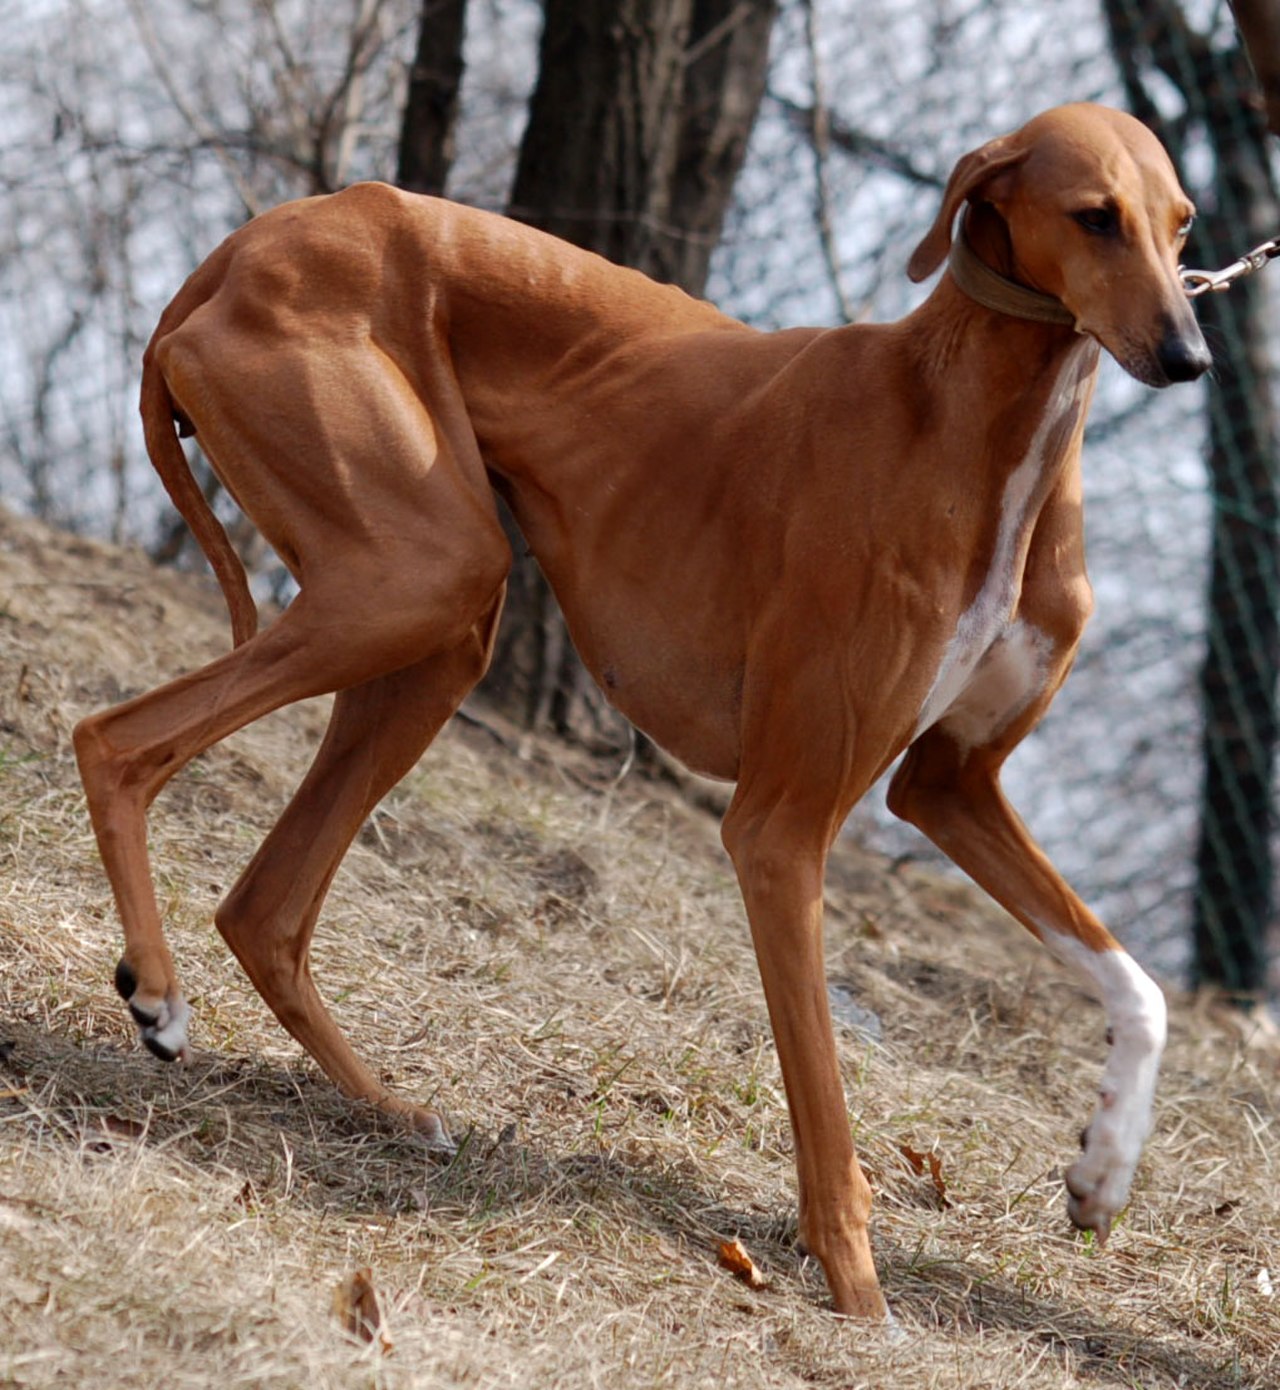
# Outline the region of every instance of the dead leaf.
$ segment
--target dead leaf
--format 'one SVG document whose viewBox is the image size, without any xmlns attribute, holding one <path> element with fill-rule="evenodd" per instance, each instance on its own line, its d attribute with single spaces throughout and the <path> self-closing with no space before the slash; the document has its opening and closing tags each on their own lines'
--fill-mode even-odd
<svg viewBox="0 0 1280 1390">
<path fill-rule="evenodd" d="M 721 1241 L 718 1246 L 718 1263 L 753 1290 L 761 1290 L 767 1287 L 767 1280 L 740 1241 L 736 1239 L 732 1241 Z"/>
<path fill-rule="evenodd" d="M 946 1184 L 943 1178 L 941 1160 L 935 1152 L 922 1153 L 905 1144 L 899 1144 L 899 1150 L 915 1174 L 922 1177 L 927 1167 L 939 1208 L 945 1210 L 951 1208 L 952 1204 L 947 1196 Z"/>
<path fill-rule="evenodd" d="M 135 1143 L 144 1140 L 147 1134 L 147 1124 L 128 1117 L 108 1114 L 98 1117 L 97 1132 L 86 1139 L 85 1148 L 91 1152 L 101 1154 L 109 1153 L 124 1143 Z"/>
<path fill-rule="evenodd" d="M 101 1125 L 104 1132 L 115 1137 L 131 1140 L 139 1140 L 145 1138 L 147 1131 L 147 1124 L 129 1117 L 109 1114 L 101 1117 Z"/>
<path fill-rule="evenodd" d="M 387 1330 L 376 1291 L 373 1284 L 371 1268 L 365 1267 L 351 1273 L 335 1287 L 332 1303 L 334 1313 L 348 1334 L 369 1343 L 376 1343 L 384 1354 L 389 1354 L 394 1346 Z"/>
</svg>

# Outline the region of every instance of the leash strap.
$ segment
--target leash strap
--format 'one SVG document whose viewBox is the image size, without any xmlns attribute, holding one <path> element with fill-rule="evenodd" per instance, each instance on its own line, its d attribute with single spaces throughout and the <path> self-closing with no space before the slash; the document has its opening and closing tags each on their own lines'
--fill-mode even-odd
<svg viewBox="0 0 1280 1390">
<path fill-rule="evenodd" d="M 949 269 L 956 285 L 972 299 L 983 306 L 1013 317 L 1049 324 L 1075 327 L 1075 316 L 1056 298 L 1031 289 L 1005 277 L 980 260 L 967 241 L 964 222 L 961 218 L 949 255 Z"/>
</svg>

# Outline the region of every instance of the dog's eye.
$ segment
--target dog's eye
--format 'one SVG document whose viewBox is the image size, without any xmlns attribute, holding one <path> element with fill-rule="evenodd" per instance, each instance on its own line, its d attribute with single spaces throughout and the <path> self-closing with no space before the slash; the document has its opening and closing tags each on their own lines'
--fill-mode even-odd
<svg viewBox="0 0 1280 1390">
<path fill-rule="evenodd" d="M 1195 215 L 1191 213 L 1182 223 L 1179 227 L 1177 234 L 1179 238 L 1185 238 L 1190 234 L 1195 222 Z"/>
<path fill-rule="evenodd" d="M 1080 210 L 1073 214 L 1075 221 L 1086 230 L 1096 235 L 1110 235 L 1118 230 L 1119 223 L 1114 209 L 1107 207 L 1094 207 Z"/>
</svg>

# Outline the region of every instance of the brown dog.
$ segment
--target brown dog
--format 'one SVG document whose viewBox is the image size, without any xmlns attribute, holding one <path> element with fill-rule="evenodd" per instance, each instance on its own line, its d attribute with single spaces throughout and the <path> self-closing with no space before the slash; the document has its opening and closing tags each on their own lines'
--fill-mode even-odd
<svg viewBox="0 0 1280 1390">
<path fill-rule="evenodd" d="M 761 334 L 676 291 L 500 217 L 370 184 L 278 208 L 237 231 L 194 273 L 164 314 L 145 357 L 141 406 L 150 457 L 223 581 L 238 646 L 203 669 L 80 724 L 75 741 L 95 830 L 124 925 L 125 951 L 116 979 L 151 1049 L 166 1058 L 185 1052 L 187 1012 L 163 936 L 147 859 L 145 810 L 169 777 L 202 750 L 279 705 L 336 690 L 330 727 L 306 780 L 216 915 L 219 929 L 277 1017 L 346 1093 L 405 1116 L 443 1142 L 437 1116 L 391 1096 L 354 1054 L 322 1005 L 308 974 L 308 942 L 332 875 L 363 820 L 417 759 L 486 668 L 511 559 L 492 496 L 503 495 L 556 592 L 583 660 L 621 712 L 692 768 L 738 783 L 722 832 L 741 882 L 783 1071 L 796 1143 L 802 1239 L 823 1264 L 838 1311 L 884 1315 L 867 1234 L 870 1193 L 854 1155 L 824 989 L 821 888 L 826 852 L 855 801 L 902 752 L 889 801 L 1101 993 L 1113 1042 L 1083 1154 L 1067 1174 L 1072 1220 L 1104 1237 L 1125 1198 L 1147 1129 L 1165 1021 L 1162 994 L 1064 884 L 1003 799 L 997 775 L 1010 750 L 1036 725 L 1066 674 L 1091 605 L 1081 534 L 1080 443 L 1101 344 L 1135 377 L 1154 386 L 1197 377 L 1210 362 L 1176 272 L 1192 209 L 1157 141 L 1131 117 L 1089 105 L 1057 109 L 960 160 L 910 273 L 921 280 L 952 254 L 950 271 L 918 310 L 896 324 Z M 197 433 L 224 484 L 298 579 L 299 597 L 260 634 L 243 571 L 193 481 L 173 429 Z M 952 247 L 953 222 L 967 203 L 964 236 Z"/>
</svg>

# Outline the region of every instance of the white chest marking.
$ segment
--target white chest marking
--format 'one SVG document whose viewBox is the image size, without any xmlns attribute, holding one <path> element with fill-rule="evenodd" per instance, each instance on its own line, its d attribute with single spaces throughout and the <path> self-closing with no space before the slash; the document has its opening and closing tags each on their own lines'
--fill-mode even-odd
<svg viewBox="0 0 1280 1390">
<path fill-rule="evenodd" d="M 1047 636 L 1020 617 L 1007 624 L 979 659 L 966 682 L 938 720 L 962 749 L 968 750 L 989 742 L 1026 709 L 1043 690 L 1052 652 L 1051 644 Z"/>
<path fill-rule="evenodd" d="M 1042 481 L 1046 465 L 1057 461 L 1047 457 L 1049 443 L 1066 412 L 1078 409 L 1088 388 L 1090 373 L 1081 370 L 1079 358 L 1073 354 L 1066 362 L 1023 459 L 1009 477 L 1002 499 L 995 544 L 988 571 L 976 596 L 959 619 L 918 716 L 913 738 L 946 717 L 957 721 L 956 737 L 969 747 L 992 736 L 1030 703 L 1042 686 L 1049 642 L 1035 628 L 1014 618 L 1021 585 L 1028 525 L 1033 522 L 1032 507 L 1043 500 Z"/>
</svg>

